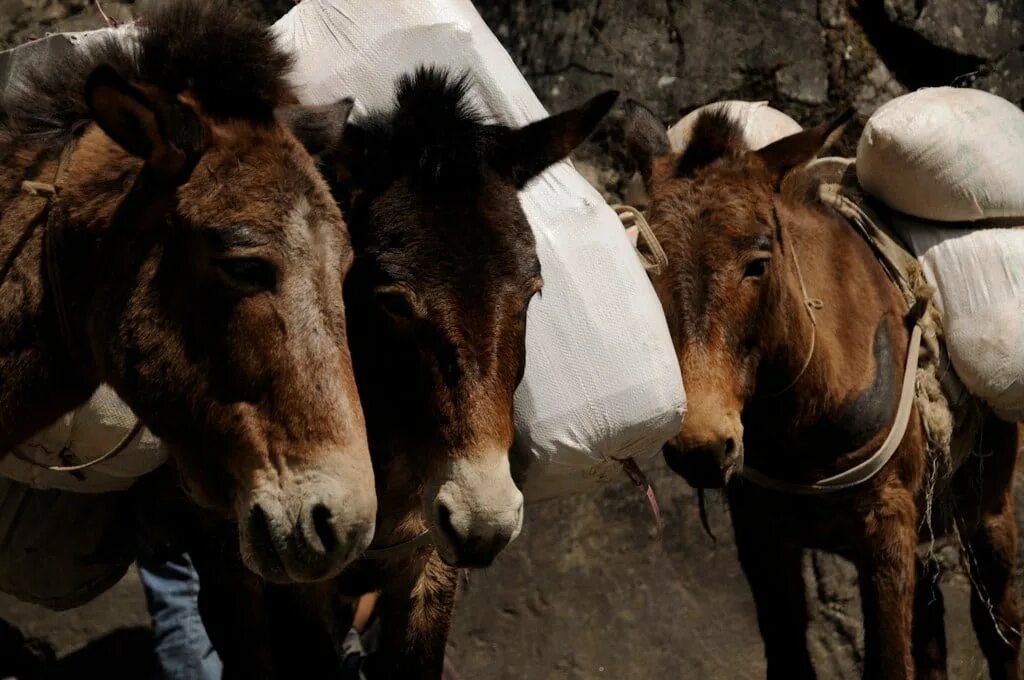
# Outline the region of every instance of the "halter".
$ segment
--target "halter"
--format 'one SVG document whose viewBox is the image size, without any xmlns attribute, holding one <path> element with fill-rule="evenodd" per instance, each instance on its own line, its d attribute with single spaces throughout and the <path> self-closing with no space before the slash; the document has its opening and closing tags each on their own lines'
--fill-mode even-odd
<svg viewBox="0 0 1024 680">
<path fill-rule="evenodd" d="M 76 146 L 74 136 L 62 150 L 53 182 L 49 183 L 30 180 L 22 181 L 21 191 L 29 196 L 46 197 L 46 226 L 43 243 L 47 277 L 53 297 L 59 332 L 65 344 L 71 346 L 71 332 L 64 297 L 57 254 L 59 237 L 55 216 L 58 207 L 60 193 L 70 167 L 70 160 Z M 81 471 L 110 460 L 121 453 L 137 438 L 145 427 L 137 417 L 135 425 L 114 447 L 99 456 L 84 463 L 71 465 L 49 465 L 35 460 L 16 447 L 12 453 L 20 460 L 34 466 L 53 472 L 72 473 Z M 34 219 L 26 228 L 23 238 L 29 237 L 38 223 Z M 77 409 L 72 417 L 71 431 L 73 430 L 77 415 Z M 64 449 L 70 448 L 70 438 Z"/>
<path fill-rule="evenodd" d="M 413 552 L 431 543 L 430 538 L 430 529 L 428 528 L 412 538 L 387 546 L 367 549 L 362 555 L 360 559 L 379 559 L 408 554 Z"/>
</svg>

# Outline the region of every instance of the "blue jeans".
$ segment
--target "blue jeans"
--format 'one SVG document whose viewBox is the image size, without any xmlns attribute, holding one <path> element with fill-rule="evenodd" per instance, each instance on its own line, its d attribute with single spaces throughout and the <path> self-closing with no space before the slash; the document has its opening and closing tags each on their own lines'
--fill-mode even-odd
<svg viewBox="0 0 1024 680">
<path fill-rule="evenodd" d="M 198 603 L 199 585 L 198 576 L 187 553 L 163 547 L 153 548 L 140 536 L 138 567 L 152 621 L 159 669 L 158 677 L 167 680 L 221 680 L 222 664 L 211 643 L 199 614 Z"/>
</svg>

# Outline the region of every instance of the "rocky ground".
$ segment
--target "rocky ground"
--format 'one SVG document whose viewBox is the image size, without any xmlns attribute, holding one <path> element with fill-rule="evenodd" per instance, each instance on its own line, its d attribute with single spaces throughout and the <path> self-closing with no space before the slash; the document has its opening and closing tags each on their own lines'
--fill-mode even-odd
<svg viewBox="0 0 1024 680">
<path fill-rule="evenodd" d="M 483 0 L 477 5 L 549 108 L 562 108 L 610 86 L 645 103 L 669 123 L 700 104 L 724 98 L 767 99 L 802 123 L 821 121 L 851 103 L 864 115 L 893 96 L 924 85 L 972 84 L 1024 105 L 1024 3 L 1019 0 L 721 0 L 717 2 L 662 0 Z M 655 462 L 655 478 L 667 525 L 663 539 L 655 539 L 645 503 L 632 486 L 624 483 L 587 496 L 565 498 L 531 507 L 523 536 L 487 571 L 474 573 L 458 609 L 450 652 L 464 678 L 759 678 L 765 674 L 752 603 L 738 566 L 724 507 L 712 498 L 711 521 L 717 543 L 700 529 L 694 493 Z M 0 615 L 17 629 L 0 628 L 0 678 L 15 661 L 15 650 L 45 660 L 52 677 L 68 677 L 102 669 L 106 677 L 138 678 L 148 660 L 146 618 L 137 581 L 132 575 L 87 608 L 56 615 L 0 597 Z M 811 553 L 805 561 L 813 623 L 809 639 L 821 678 L 859 678 L 859 606 L 852 568 L 838 559 Z M 52 31 L 101 26 L 95 6 L 85 0 L 0 0 L 0 50 Z M 983 677 L 983 666 L 968 623 L 966 579 L 951 553 L 942 553 L 949 567 L 944 581 L 953 678 Z M 621 127 L 614 118 L 579 155 L 580 168 L 609 198 L 630 197 L 632 168 L 621 147 Z M 103 8 L 117 20 L 144 12 L 148 0 L 135 3 L 106 0 Z M 266 17 L 288 10 L 289 0 L 243 0 Z M 5 650 L 2 641 L 20 634 L 31 640 Z M 850 150 L 855 132 L 844 143 Z"/>
</svg>

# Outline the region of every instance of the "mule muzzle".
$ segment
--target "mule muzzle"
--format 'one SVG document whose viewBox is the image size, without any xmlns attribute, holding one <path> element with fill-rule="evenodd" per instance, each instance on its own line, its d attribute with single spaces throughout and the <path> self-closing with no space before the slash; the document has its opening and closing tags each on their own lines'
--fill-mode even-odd
<svg viewBox="0 0 1024 680">
<path fill-rule="evenodd" d="M 251 495 L 247 508 L 240 515 L 239 533 L 244 562 L 253 571 L 268 581 L 283 583 L 320 581 L 335 576 L 366 549 L 372 540 L 375 526 L 376 498 L 374 494 L 355 494 L 339 481 L 325 476 L 319 476 L 287 489 L 278 488 L 258 489 Z"/>
<path fill-rule="evenodd" d="M 742 473 L 743 462 L 742 441 L 734 437 L 724 437 L 714 441 L 682 448 L 673 443 L 666 443 L 663 449 L 663 456 L 669 468 L 681 476 L 694 488 L 723 488 L 734 475 Z"/>
<path fill-rule="evenodd" d="M 451 474 L 439 485 L 427 510 L 432 519 L 434 538 L 442 559 L 452 567 L 488 567 L 504 547 L 517 537 L 521 530 L 523 519 L 523 495 L 513 482 L 506 453 L 495 459 L 478 461 L 470 460 L 455 461 L 450 467 Z"/>
</svg>

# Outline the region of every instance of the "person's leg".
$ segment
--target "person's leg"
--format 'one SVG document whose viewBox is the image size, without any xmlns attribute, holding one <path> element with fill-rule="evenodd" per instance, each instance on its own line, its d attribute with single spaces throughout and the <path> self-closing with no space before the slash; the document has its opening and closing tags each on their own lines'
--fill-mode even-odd
<svg viewBox="0 0 1024 680">
<path fill-rule="evenodd" d="M 138 567 L 153 625 L 156 652 L 162 677 L 166 680 L 221 680 L 222 664 L 210 641 L 199 614 L 198 604 L 199 582 L 190 558 L 186 553 L 166 548 L 151 550 L 143 544 L 139 551 Z"/>
</svg>

